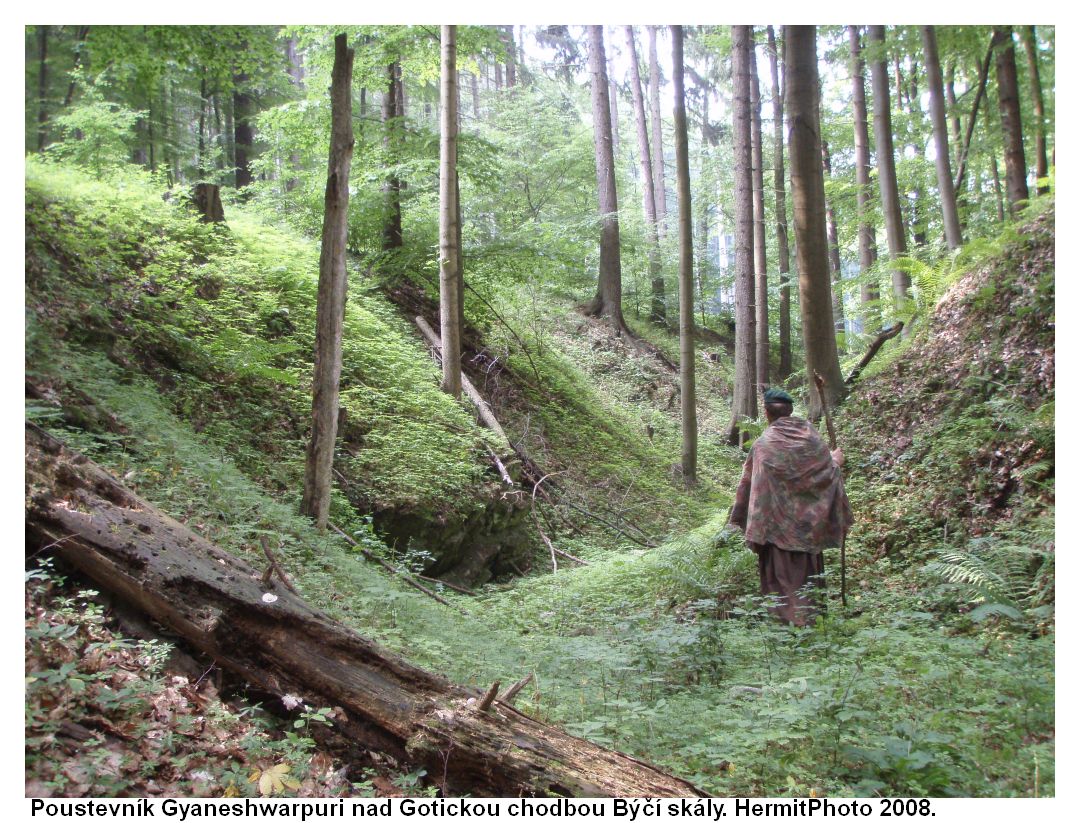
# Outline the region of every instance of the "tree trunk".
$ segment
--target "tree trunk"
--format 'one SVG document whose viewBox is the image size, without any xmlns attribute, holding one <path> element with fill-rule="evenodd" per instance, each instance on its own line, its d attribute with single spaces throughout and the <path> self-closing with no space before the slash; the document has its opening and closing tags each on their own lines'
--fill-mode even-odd
<svg viewBox="0 0 1080 823">
<path fill-rule="evenodd" d="M 332 123 L 327 182 L 325 194 L 316 325 L 316 345 L 313 382 L 312 431 L 306 454 L 305 475 L 301 512 L 313 518 L 320 530 L 325 529 L 328 520 L 333 461 L 339 412 L 339 385 L 342 362 L 342 334 L 347 288 L 346 252 L 350 165 L 353 147 L 351 82 L 354 51 L 347 47 L 347 34 L 335 36 L 335 53 L 330 94 Z"/>
<path fill-rule="evenodd" d="M 416 769 L 425 767 L 445 796 L 511 797 L 704 796 L 696 787 L 635 759 L 599 746 L 532 719 L 499 698 L 480 710 L 482 694 L 419 668 L 328 617 L 242 560 L 235 558 L 132 493 L 104 470 L 32 426 L 26 428 L 26 528 L 28 547 L 37 552 L 47 547 L 99 586 L 146 614 L 255 688 L 273 695 L 297 694 L 313 705 L 341 707 L 328 731 L 339 745 L 386 753 Z"/>
<path fill-rule="evenodd" d="M 400 76 L 400 66 L 396 61 L 387 66 L 387 84 L 382 107 L 382 117 L 385 128 L 384 145 L 390 164 L 397 163 L 398 141 L 402 105 L 399 99 L 401 89 Z M 391 173 L 384 186 L 384 191 L 386 214 L 383 232 L 382 246 L 384 251 L 401 248 L 403 244 L 402 221 L 400 199 L 401 182 L 395 174 Z"/>
<path fill-rule="evenodd" d="M 758 390 L 763 391 L 769 380 L 769 354 L 768 293 L 764 185 L 760 87 L 757 69 L 756 50 L 751 26 L 750 58 L 749 63 L 751 90 L 751 151 L 752 173 L 752 200 L 754 227 L 755 306 L 755 371 Z"/>
<path fill-rule="evenodd" d="M 479 91 L 479 84 L 477 74 L 474 72 L 470 73 L 470 81 L 472 102 L 474 118 L 479 122 L 480 116 Z"/>
<path fill-rule="evenodd" d="M 39 64 L 38 78 L 37 151 L 43 151 L 47 143 L 48 121 L 48 110 L 47 106 L 48 90 L 48 42 L 50 25 L 38 25 Z"/>
<path fill-rule="evenodd" d="M 618 89 L 617 85 L 612 78 L 612 69 L 609 58 L 607 69 L 608 69 L 609 84 L 608 93 L 610 108 L 609 114 L 611 123 L 613 155 L 618 156 L 620 148 L 620 140 L 619 127 L 620 123 L 618 103 Z"/>
<path fill-rule="evenodd" d="M 836 333 L 844 333 L 846 329 L 845 325 L 842 284 L 842 267 L 838 237 L 838 230 L 834 210 L 827 196 L 825 202 L 828 254 L 832 285 L 831 289 L 833 314 Z M 832 174 L 831 157 L 827 142 L 822 138 L 821 143 L 821 154 L 824 179 L 830 179 Z"/>
<path fill-rule="evenodd" d="M 600 221 L 601 219 L 598 286 L 596 295 L 587 311 L 592 316 L 605 317 L 618 329 L 625 328 L 621 305 L 621 270 L 618 213 L 614 158 L 611 134 L 610 109 L 602 26 L 589 26 L 590 47 L 589 54 L 594 132 L 594 141 Z"/>
<path fill-rule="evenodd" d="M 207 105 L 207 82 L 204 70 L 200 83 L 199 111 L 198 128 L 197 163 L 197 174 L 200 179 L 204 177 L 205 173 L 205 140 Z"/>
<path fill-rule="evenodd" d="M 880 56 L 871 62 L 871 73 L 873 93 L 874 126 L 879 184 L 891 261 L 906 254 L 907 249 L 896 175 L 889 93 L 889 81 L 884 56 Z M 894 268 L 892 272 L 892 280 L 895 311 L 902 312 L 910 297 L 910 278 L 906 272 Z M 876 44 L 880 53 L 885 49 L 885 35 L 884 26 L 870 26 L 868 33 L 870 41 Z M 904 336 L 909 334 L 910 325 L 905 327 Z"/>
<path fill-rule="evenodd" d="M 965 177 L 968 154 L 977 119 L 980 102 L 985 93 L 990 63 L 993 55 L 994 47 L 993 37 L 984 59 L 979 70 L 979 79 L 966 133 L 959 157 L 957 176 L 953 190 L 960 190 Z"/>
<path fill-rule="evenodd" d="M 696 216 L 696 229 L 695 234 L 699 305 L 702 328 L 707 326 L 706 306 L 706 290 L 710 267 L 709 252 L 709 197 L 702 197 L 695 202 Z M 715 147 L 718 142 L 718 130 L 713 128 L 709 121 L 709 87 L 702 85 L 701 139 L 700 146 L 700 167 L 704 169 L 709 165 L 710 146 Z"/>
<path fill-rule="evenodd" d="M 506 74 L 506 83 L 508 88 L 513 88 L 517 83 L 517 71 L 516 73 L 517 59 L 513 27 L 511 24 L 504 27 L 504 41 L 507 51 Z"/>
<path fill-rule="evenodd" d="M 650 102 L 652 166 L 654 183 L 655 209 L 659 238 L 664 238 L 666 231 L 667 206 L 664 168 L 663 137 L 659 89 L 659 67 L 656 40 L 657 26 L 648 26 L 649 40 L 649 96 Z"/>
<path fill-rule="evenodd" d="M 461 397 L 461 354 L 460 295 L 459 212 L 456 165 L 457 161 L 457 115 L 456 26 L 444 24 L 441 28 L 442 50 L 440 96 L 440 162 L 439 241 L 440 313 L 443 371 L 442 389 L 456 398 Z"/>
<path fill-rule="evenodd" d="M 859 26 L 848 26 L 853 93 L 856 193 L 860 268 L 863 279 L 860 291 L 860 299 L 864 333 L 875 333 L 880 327 L 879 289 L 877 283 L 866 280 L 866 274 L 877 261 L 877 247 L 874 227 L 870 218 L 871 198 L 870 153 L 864 76 L 865 68 L 861 53 Z"/>
<path fill-rule="evenodd" d="M 697 484 L 697 423 L 695 373 L 692 210 L 689 167 L 687 122 L 685 104 L 683 61 L 683 26 L 671 26 L 673 63 L 674 106 L 677 194 L 679 222 L 679 280 L 680 382 L 682 436 L 681 466 L 684 484 L 689 487 Z"/>
<path fill-rule="evenodd" d="M 990 153 L 990 165 L 996 205 L 997 219 L 999 223 L 1005 220 L 1004 194 L 1002 186 L 997 158 L 996 150 Z M 991 134 L 993 125 L 991 111 L 988 105 L 985 110 L 984 121 L 984 127 L 987 134 Z M 1000 123 L 998 123 L 998 131 L 1001 132 Z"/>
<path fill-rule="evenodd" d="M 784 116 L 783 99 L 779 77 L 777 45 L 771 24 L 767 29 L 770 65 L 773 118 L 775 211 L 779 276 L 779 319 L 778 340 L 780 352 L 777 380 L 783 381 L 791 374 L 792 368 L 790 325 L 790 254 L 788 242 L 784 162 Z"/>
<path fill-rule="evenodd" d="M 1048 183 L 1043 182 L 1049 173 L 1046 144 L 1046 130 L 1043 95 L 1038 65 L 1038 52 L 1035 26 L 1031 25 L 1020 28 L 1026 54 L 1036 132 L 1036 168 L 1037 194 L 1043 194 L 1049 191 Z"/>
<path fill-rule="evenodd" d="M 935 164 L 947 246 L 951 250 L 959 248 L 963 242 L 951 168 L 942 74 L 934 26 L 921 26 L 930 101 L 930 109 L 934 135 L 936 153 Z"/>
<path fill-rule="evenodd" d="M 298 92 L 302 94 L 304 90 L 304 73 L 303 60 L 297 49 L 296 39 L 292 37 L 287 40 L 286 48 L 288 61 L 288 72 L 294 86 Z M 301 170 L 302 166 L 301 154 L 294 150 L 289 157 L 290 171 L 294 173 L 288 177 L 285 184 L 285 191 L 293 191 L 298 187 L 300 180 L 294 175 Z M 365 113 L 361 111 L 361 119 Z"/>
<path fill-rule="evenodd" d="M 649 271 L 652 291 L 649 320 L 657 325 L 666 326 L 665 286 L 662 271 L 657 220 L 655 187 L 644 102 L 636 44 L 632 26 L 625 26 L 631 67 L 630 83 L 633 101 L 644 192 L 643 200 L 647 235 Z"/>
<path fill-rule="evenodd" d="M 1011 27 L 994 28 L 995 60 L 1005 159 L 1006 185 L 1010 212 L 1015 216 L 1020 208 L 1020 204 L 1028 199 L 1029 195 L 1026 177 L 1026 163 L 1023 144 L 1015 52 Z"/>
<path fill-rule="evenodd" d="M 76 89 L 75 69 L 85 68 L 84 63 L 84 57 L 85 43 L 90 31 L 90 26 L 77 26 L 73 51 L 73 64 L 72 75 L 64 101 L 63 105 L 65 109 L 72 103 Z"/>
<path fill-rule="evenodd" d="M 755 340 L 754 272 L 753 266 L 754 232 L 750 96 L 750 26 L 732 26 L 733 129 L 735 188 L 735 353 L 735 377 L 732 402 L 732 418 L 728 433 L 728 443 L 740 446 L 746 439 L 739 427 L 742 422 L 757 418 Z"/>
<path fill-rule="evenodd" d="M 254 129 L 252 121 L 254 114 L 254 98 L 245 88 L 249 78 L 245 73 L 239 73 L 234 80 L 236 88 L 233 93 L 234 140 L 236 163 L 235 183 L 237 189 L 242 189 L 252 183 L 254 179 L 251 167 L 251 161 L 254 155 Z"/>
<path fill-rule="evenodd" d="M 789 58 L 786 96 L 789 124 L 788 136 L 802 325 L 808 382 L 819 372 L 824 378 L 825 402 L 832 408 L 843 399 L 846 391 L 839 365 L 833 320 L 826 240 L 826 216 L 819 115 L 819 83 L 816 46 L 816 26 L 784 26 Z M 808 401 L 808 416 L 817 420 L 823 412 L 818 392 L 810 391 Z"/>
</svg>

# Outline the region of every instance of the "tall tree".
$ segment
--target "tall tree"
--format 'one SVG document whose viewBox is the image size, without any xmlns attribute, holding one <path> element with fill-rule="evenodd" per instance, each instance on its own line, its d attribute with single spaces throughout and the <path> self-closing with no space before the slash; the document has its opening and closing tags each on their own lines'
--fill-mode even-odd
<svg viewBox="0 0 1080 823">
<path fill-rule="evenodd" d="M 589 26 L 590 49 L 589 56 L 598 198 L 601 224 L 598 286 L 596 295 L 587 312 L 593 316 L 605 317 L 620 330 L 625 327 L 621 305 L 621 268 L 618 211 L 608 92 L 608 83 L 603 38 L 603 26 Z"/>
<path fill-rule="evenodd" d="M 995 61 L 1005 160 L 1006 187 L 1010 212 L 1015 215 L 1021 202 L 1027 200 L 1029 196 L 1026 175 L 1026 165 L 1023 142 L 1013 33 L 1011 27 L 994 27 Z"/>
<path fill-rule="evenodd" d="M 696 485 L 697 428 L 695 369 L 692 210 L 690 186 L 689 157 L 683 62 L 683 26 L 671 26 L 673 63 L 675 148 L 679 236 L 679 285 L 680 386 L 682 434 L 681 464 L 684 483 L 688 486 Z"/>
<path fill-rule="evenodd" d="M 960 190 L 964 180 L 966 172 L 968 155 L 976 123 L 981 100 L 985 93 L 990 63 L 994 52 L 994 42 L 992 38 L 984 59 L 979 67 L 979 79 L 976 86 L 976 94 L 973 104 L 964 139 L 959 152 L 958 167 L 954 189 Z"/>
<path fill-rule="evenodd" d="M 839 364 L 833 318 L 826 236 L 825 198 L 819 111 L 819 84 L 815 26 L 785 26 L 784 32 L 789 60 L 786 78 L 786 100 L 789 122 L 788 141 L 791 171 L 793 211 L 795 228 L 801 315 L 808 385 L 816 372 L 824 378 L 825 401 L 832 407 L 844 397 L 845 387 Z M 814 420 L 823 412 L 817 391 L 809 391 L 808 414 Z"/>
<path fill-rule="evenodd" d="M 842 265 L 841 261 L 837 222 L 834 209 L 830 200 L 826 196 L 825 203 L 828 255 L 832 286 L 832 304 L 835 327 L 838 333 L 845 331 L 843 295 L 842 286 Z M 826 141 L 821 139 L 821 153 L 824 179 L 829 180 L 832 174 L 831 155 Z"/>
<path fill-rule="evenodd" d="M 755 342 L 755 324 L 753 255 L 754 238 L 750 95 L 750 26 L 732 26 L 733 129 L 735 190 L 735 354 L 735 377 L 732 401 L 732 417 L 727 440 L 732 446 L 745 442 L 745 436 L 740 430 L 740 423 L 757 418 Z"/>
<path fill-rule="evenodd" d="M 658 325 L 666 325 L 665 285 L 662 272 L 658 233 L 654 180 L 643 94 L 633 26 L 625 26 L 631 67 L 630 82 L 633 102 L 644 192 L 643 199 L 647 235 L 649 270 L 651 285 L 650 321 Z"/>
<path fill-rule="evenodd" d="M 514 36 L 513 25 L 507 25 L 502 27 L 503 34 L 502 37 L 507 53 L 506 68 L 506 84 L 508 88 L 513 88 L 517 83 L 517 57 Z"/>
<path fill-rule="evenodd" d="M 873 95 L 874 124 L 876 157 L 880 191 L 891 260 L 896 260 L 907 252 L 904 224 L 900 204 L 895 165 L 895 156 L 889 94 L 889 79 L 885 59 L 885 26 L 870 26 L 868 31 L 869 41 L 875 46 L 875 53 L 870 63 Z M 910 285 L 910 275 L 894 267 L 892 274 L 894 302 L 898 311 L 903 309 L 909 299 Z M 903 334 L 908 336 L 911 323 L 904 326 Z"/>
<path fill-rule="evenodd" d="M 654 181 L 655 211 L 659 234 L 661 238 L 665 236 L 666 229 L 667 207 L 664 167 L 663 136 L 659 90 L 660 82 L 660 73 L 656 42 L 657 26 L 648 26 L 649 42 L 649 95 L 650 103 L 652 166 Z"/>
<path fill-rule="evenodd" d="M 38 75 L 38 95 L 37 106 L 38 110 L 37 121 L 38 125 L 37 136 L 37 148 L 39 152 L 44 150 L 47 141 L 48 121 L 48 110 L 47 106 L 48 90 L 48 55 L 49 25 L 38 25 L 38 39 L 39 62 Z"/>
<path fill-rule="evenodd" d="M 758 387 L 763 391 L 768 381 L 769 365 L 769 334 L 767 288 L 767 267 L 763 161 L 760 87 L 757 68 L 756 49 L 751 26 L 751 36 L 749 65 L 751 92 L 751 152 L 752 174 L 752 199 L 754 231 L 755 305 L 756 338 L 755 343 L 755 372 Z"/>
<path fill-rule="evenodd" d="M 779 317 L 778 340 L 780 352 L 777 376 L 782 382 L 791 374 L 792 368 L 790 325 L 790 258 L 786 204 L 784 161 L 784 111 L 778 66 L 779 58 L 774 31 L 771 25 L 767 27 L 768 48 L 770 65 L 773 118 L 775 212 L 779 275 Z"/>
<path fill-rule="evenodd" d="M 316 322 L 316 344 L 313 385 L 312 430 L 306 456 L 304 488 L 300 512 L 315 519 L 318 529 L 325 529 L 328 520 L 333 461 L 338 422 L 339 386 L 342 363 L 342 335 L 347 286 L 346 256 L 350 166 L 353 148 L 351 85 L 354 51 L 348 47 L 346 34 L 335 36 L 335 52 L 331 84 L 331 136 L 325 197 Z"/>
<path fill-rule="evenodd" d="M 387 65 L 386 88 L 382 105 L 382 118 L 384 125 L 384 148 L 388 157 L 388 162 L 392 165 L 397 162 L 399 143 L 404 107 L 401 97 L 402 90 L 400 62 L 392 61 Z M 386 213 L 383 232 L 382 245 L 384 251 L 401 248 L 403 244 L 402 219 L 400 198 L 401 182 L 396 173 L 390 172 L 383 187 Z"/>
<path fill-rule="evenodd" d="M 461 366 L 461 314 L 460 227 L 457 176 L 458 95 L 456 61 L 456 25 L 442 25 L 441 30 L 440 137 L 439 236 L 440 312 L 443 373 L 442 389 L 460 399 L 462 387 Z"/>
<path fill-rule="evenodd" d="M 304 90 L 304 70 L 303 59 L 297 48 L 297 43 L 295 37 L 290 37 L 286 42 L 286 54 L 288 61 L 287 71 L 296 91 L 302 93 Z M 302 167 L 301 153 L 295 150 L 289 156 L 290 171 L 299 172 Z M 286 191 L 293 191 L 299 184 L 299 178 L 293 174 L 288 177 L 285 185 Z M 364 116 L 363 110 L 360 117 Z"/>
<path fill-rule="evenodd" d="M 958 209 L 951 168 L 945 105 L 944 86 L 934 26 L 922 26 L 921 30 L 930 100 L 930 107 L 935 143 L 935 165 L 947 244 L 950 251 L 959 248 L 963 243 Z"/>
<path fill-rule="evenodd" d="M 612 131 L 612 139 L 613 153 L 617 156 L 619 152 L 620 140 L 619 126 L 620 122 L 618 103 L 618 87 L 614 79 L 610 58 L 608 58 L 609 96 L 610 112 L 610 116 Z"/>
<path fill-rule="evenodd" d="M 1046 131 L 1043 96 L 1039 70 L 1038 47 L 1035 26 L 1029 25 L 1021 28 L 1021 36 L 1026 54 L 1036 134 L 1036 167 L 1037 193 L 1042 194 L 1048 192 L 1048 184 L 1042 181 L 1048 176 L 1049 170 L 1047 158 Z"/>
<path fill-rule="evenodd" d="M 255 113 L 255 100 L 248 87 L 248 75 L 242 71 L 235 75 L 233 97 L 234 143 L 235 147 L 236 167 L 235 178 L 236 188 L 240 189 L 251 184 L 254 179 L 250 163 L 254 154 L 254 131 L 253 120 Z"/>
</svg>

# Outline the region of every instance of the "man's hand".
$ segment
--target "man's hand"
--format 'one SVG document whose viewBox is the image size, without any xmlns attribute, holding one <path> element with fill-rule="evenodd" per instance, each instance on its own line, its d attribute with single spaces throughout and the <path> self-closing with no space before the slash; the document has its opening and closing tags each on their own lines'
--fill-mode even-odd
<svg viewBox="0 0 1080 823">
<path fill-rule="evenodd" d="M 845 457 L 842 449 L 838 448 L 831 452 L 832 458 L 837 467 L 843 467 L 845 461 Z"/>
</svg>

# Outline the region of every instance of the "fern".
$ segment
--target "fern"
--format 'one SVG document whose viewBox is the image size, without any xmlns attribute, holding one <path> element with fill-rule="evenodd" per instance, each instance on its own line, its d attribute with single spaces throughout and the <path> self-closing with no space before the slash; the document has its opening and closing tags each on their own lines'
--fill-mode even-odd
<svg viewBox="0 0 1080 823">
<path fill-rule="evenodd" d="M 968 550 L 948 549 L 939 553 L 937 560 L 926 565 L 925 571 L 935 577 L 959 587 L 969 601 L 976 604 L 969 616 L 978 622 L 994 614 L 1020 621 L 1024 610 L 1052 601 L 1054 582 L 1054 561 L 1052 544 L 1016 545 L 987 536 L 970 541 Z M 1032 530 L 1036 538 L 1041 535 L 1041 524 L 1037 523 Z"/>
</svg>

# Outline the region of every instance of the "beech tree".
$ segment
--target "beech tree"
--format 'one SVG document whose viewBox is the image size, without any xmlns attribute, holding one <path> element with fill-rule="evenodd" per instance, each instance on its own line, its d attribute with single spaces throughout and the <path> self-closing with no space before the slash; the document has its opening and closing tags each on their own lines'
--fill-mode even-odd
<svg viewBox="0 0 1080 823">
<path fill-rule="evenodd" d="M 621 269 L 618 212 L 607 78 L 602 26 L 589 26 L 590 47 L 589 54 L 598 199 L 601 223 L 598 286 L 596 295 L 587 311 L 588 315 L 607 318 L 617 329 L 625 328 L 621 304 Z"/>
<path fill-rule="evenodd" d="M 875 142 L 875 154 L 890 257 L 894 261 L 907 253 L 907 246 L 896 175 L 888 73 L 885 60 L 885 35 L 884 26 L 869 26 L 869 41 L 875 45 L 875 53 L 871 62 Z M 893 296 L 896 309 L 902 311 L 909 298 L 911 284 L 909 274 L 895 267 L 892 272 Z M 911 328 L 909 324 L 904 326 L 903 335 L 908 336 Z"/>
<path fill-rule="evenodd" d="M 1038 49 L 1035 26 L 1030 25 L 1021 27 L 1020 32 L 1026 54 L 1035 126 L 1035 145 L 1037 194 L 1045 194 L 1049 189 L 1048 184 L 1042 181 L 1048 176 L 1049 170 L 1047 158 L 1046 131 L 1043 96 L 1038 63 Z"/>
<path fill-rule="evenodd" d="M 758 390 L 763 391 L 768 380 L 769 362 L 769 329 L 766 239 L 760 87 L 756 65 L 756 51 L 751 27 L 750 57 L 749 62 L 751 94 L 751 152 L 752 174 L 752 198 L 754 229 L 755 313 L 756 338 L 755 343 L 755 371 Z"/>
<path fill-rule="evenodd" d="M 834 407 L 846 393 L 839 365 L 833 316 L 826 234 L 825 198 L 819 111 L 819 84 L 815 26 L 785 26 L 784 34 L 787 45 L 786 105 L 788 113 L 788 138 L 802 327 L 808 385 L 816 372 L 824 378 L 825 402 Z M 808 394 L 808 415 L 816 420 L 823 412 L 817 391 L 810 390 Z"/>
<path fill-rule="evenodd" d="M 842 283 L 842 267 L 839 242 L 837 221 L 834 208 L 827 196 L 825 202 L 828 256 L 829 260 L 829 267 L 832 283 L 832 303 L 835 326 L 837 333 L 841 333 L 845 331 Z M 821 138 L 821 150 L 823 173 L 825 179 L 831 178 L 832 174 L 831 155 L 826 141 Z"/>
<path fill-rule="evenodd" d="M 398 150 L 400 132 L 404 115 L 403 86 L 401 78 L 401 67 L 399 61 L 391 61 L 386 68 L 386 84 L 382 107 L 382 118 L 384 125 L 384 147 L 391 163 L 395 162 Z M 403 243 L 402 220 L 400 198 L 401 182 L 396 174 L 390 173 L 383 187 L 386 213 L 384 225 L 382 246 L 384 251 L 401 248 Z"/>
<path fill-rule="evenodd" d="M 930 107 L 935 143 L 935 166 L 947 245 L 950 250 L 958 248 L 963 243 L 949 154 L 949 143 L 946 121 L 944 87 L 935 31 L 933 26 L 921 26 L 930 101 Z"/>
<path fill-rule="evenodd" d="M 338 425 L 339 385 L 342 363 L 342 334 L 347 287 L 346 251 L 350 169 L 353 146 L 351 83 L 354 51 L 347 46 L 347 35 L 339 33 L 336 37 L 331 89 L 331 136 L 327 180 L 325 192 L 316 324 L 316 343 L 313 383 L 312 430 L 306 454 L 304 489 L 300 512 L 313 518 L 319 529 L 325 529 L 328 520 L 334 451 Z"/>
<path fill-rule="evenodd" d="M 1005 160 L 1006 186 L 1010 213 L 1016 214 L 1021 203 L 1027 200 L 1029 195 L 1022 133 L 1015 51 L 1011 27 L 995 27 L 994 35 L 995 61 Z"/>
<path fill-rule="evenodd" d="M 688 136 L 685 102 L 683 59 L 683 26 L 671 26 L 673 63 L 674 113 L 679 240 L 679 302 L 680 382 L 682 437 L 681 461 L 683 480 L 687 486 L 697 485 L 697 423 L 695 373 L 693 259 L 692 212 L 690 185 Z"/>
<path fill-rule="evenodd" d="M 666 228 L 667 209 L 663 147 L 663 132 L 659 92 L 660 76 L 656 38 L 657 26 L 648 26 L 649 42 L 649 95 L 650 101 L 652 166 L 654 181 L 655 211 L 659 234 L 661 238 L 665 236 Z"/>
<path fill-rule="evenodd" d="M 741 445 L 746 439 L 739 424 L 757 417 L 755 342 L 754 276 L 753 267 L 754 229 L 753 223 L 750 92 L 750 26 L 732 26 L 733 129 L 735 192 L 735 377 L 732 399 L 732 416 L 727 441 L 732 445 Z"/>
<path fill-rule="evenodd" d="M 775 215 L 779 276 L 779 321 L 778 328 L 779 360 L 777 376 L 782 382 L 791 374 L 792 368 L 790 324 L 790 257 L 787 220 L 784 163 L 784 108 L 778 68 L 779 57 L 773 28 L 770 24 L 767 28 L 768 50 L 770 66 L 773 121 Z"/>
<path fill-rule="evenodd" d="M 870 150 L 864 76 L 865 69 L 861 51 L 859 26 L 848 26 L 853 94 L 852 101 L 854 120 L 857 226 L 860 270 L 864 275 L 860 290 L 861 309 L 864 332 L 875 333 L 880 328 L 879 291 L 878 284 L 864 276 L 877 261 L 877 246 L 874 226 L 870 218 Z"/>
<path fill-rule="evenodd" d="M 665 289 L 661 265 L 654 179 L 639 64 L 633 27 L 625 26 L 631 66 L 631 90 L 634 107 L 637 136 L 644 192 L 643 201 L 647 236 L 649 271 L 651 286 L 650 321 L 658 325 L 666 325 Z"/>
<path fill-rule="evenodd" d="M 456 25 L 443 25 L 441 31 L 440 138 L 439 237 L 440 311 L 443 374 L 442 389 L 460 399 L 462 387 L 461 368 L 461 315 L 460 224 L 457 173 L 458 92 L 456 62 Z"/>
</svg>

